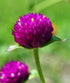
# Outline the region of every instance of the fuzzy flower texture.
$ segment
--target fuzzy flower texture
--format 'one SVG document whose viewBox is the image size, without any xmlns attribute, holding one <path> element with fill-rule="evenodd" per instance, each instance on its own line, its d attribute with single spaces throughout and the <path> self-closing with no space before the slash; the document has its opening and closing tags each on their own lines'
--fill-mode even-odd
<svg viewBox="0 0 70 83">
<path fill-rule="evenodd" d="M 2 69 L 0 71 L 0 83 L 22 83 L 23 80 L 23 82 L 27 80 L 29 75 L 28 70 L 28 68 L 26 64 L 24 63 L 22 63 L 18 61 L 11 61 L 7 63 L 2 67 Z"/>
<path fill-rule="evenodd" d="M 29 14 L 19 17 L 19 18 L 15 25 L 14 24 L 14 29 L 12 33 L 14 36 L 14 38 L 17 43 L 19 43 L 19 45 L 20 45 L 27 48 L 36 48 L 40 47 L 44 44 L 50 41 L 52 36 L 53 29 L 51 21 L 48 19 L 50 18 L 48 18 L 43 15 L 39 13 L 40 14 L 32 13 L 27 13 Z"/>
</svg>

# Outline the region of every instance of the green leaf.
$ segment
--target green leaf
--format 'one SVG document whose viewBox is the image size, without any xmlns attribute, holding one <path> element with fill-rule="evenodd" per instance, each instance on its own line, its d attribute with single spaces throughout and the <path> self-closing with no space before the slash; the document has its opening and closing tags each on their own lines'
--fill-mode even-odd
<svg viewBox="0 0 70 83">
<path fill-rule="evenodd" d="M 61 38 L 54 36 L 53 35 L 50 41 L 46 43 L 41 46 L 42 47 L 46 46 L 56 41 L 63 41 Z"/>
<path fill-rule="evenodd" d="M 32 70 L 30 73 L 29 80 L 35 78 L 35 77 L 39 77 L 37 70 Z"/>
<path fill-rule="evenodd" d="M 44 0 L 40 3 L 35 5 L 32 9 L 33 10 L 36 12 L 39 12 L 46 8 L 58 3 L 63 2 L 63 0 Z"/>
<path fill-rule="evenodd" d="M 18 48 L 23 48 L 17 44 L 18 45 L 10 45 L 7 51 L 8 52 L 12 51 Z"/>
</svg>

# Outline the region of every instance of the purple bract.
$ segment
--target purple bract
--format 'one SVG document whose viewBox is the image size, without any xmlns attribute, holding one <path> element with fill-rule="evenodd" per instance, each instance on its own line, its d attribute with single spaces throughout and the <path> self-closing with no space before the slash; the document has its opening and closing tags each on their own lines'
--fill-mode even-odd
<svg viewBox="0 0 70 83">
<path fill-rule="evenodd" d="M 11 61 L 7 63 L 1 68 L 0 73 L 0 83 L 21 83 L 22 81 L 26 81 L 28 78 L 29 74 L 27 65 L 24 63 L 22 63 L 18 61 Z"/>
<path fill-rule="evenodd" d="M 27 48 L 36 48 L 40 47 L 44 44 L 50 41 L 52 36 L 52 33 L 53 29 L 51 21 L 48 19 L 50 18 L 48 18 L 43 15 L 39 13 L 39 14 L 34 13 L 33 15 L 33 13 L 29 13 L 29 14 L 19 17 L 19 18 L 15 25 L 14 24 L 14 29 L 12 33 L 14 36 L 16 42 L 20 44 L 18 45 L 20 45 Z"/>
</svg>

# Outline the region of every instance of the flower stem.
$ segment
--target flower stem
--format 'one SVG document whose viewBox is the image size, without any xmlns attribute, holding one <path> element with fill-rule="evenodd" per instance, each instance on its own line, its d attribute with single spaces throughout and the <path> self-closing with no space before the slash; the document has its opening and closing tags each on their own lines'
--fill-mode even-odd
<svg viewBox="0 0 70 83">
<path fill-rule="evenodd" d="M 40 77 L 41 83 L 45 83 L 45 82 L 42 71 L 40 64 L 38 51 L 38 48 L 35 48 L 33 49 L 35 60 L 38 72 Z"/>
<path fill-rule="evenodd" d="M 42 2 L 34 6 L 32 9 L 33 10 L 36 12 L 39 12 L 46 8 L 58 3 L 65 1 L 63 0 L 43 0 Z M 47 3 L 47 4 L 46 5 L 46 3 Z"/>
</svg>

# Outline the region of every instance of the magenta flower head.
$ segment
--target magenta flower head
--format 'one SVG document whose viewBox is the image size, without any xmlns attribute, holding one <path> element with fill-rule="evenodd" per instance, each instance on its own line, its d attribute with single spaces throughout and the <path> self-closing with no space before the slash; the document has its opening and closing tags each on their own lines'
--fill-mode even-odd
<svg viewBox="0 0 70 83">
<path fill-rule="evenodd" d="M 22 63 L 18 61 L 12 61 L 7 63 L 1 68 L 0 73 L 0 83 L 21 83 L 27 80 L 29 75 L 28 68 L 26 64 L 24 63 Z"/>
<path fill-rule="evenodd" d="M 50 18 L 48 18 L 43 15 L 39 13 L 39 14 L 34 13 L 33 15 L 33 13 L 29 13 L 29 14 L 19 17 L 19 18 L 15 25 L 14 24 L 14 29 L 12 33 L 14 36 L 15 41 L 18 43 L 20 44 L 18 45 L 20 45 L 27 48 L 36 48 L 40 47 L 44 44 L 50 41 L 52 36 L 52 33 L 53 29 L 51 21 L 48 19 Z"/>
</svg>

